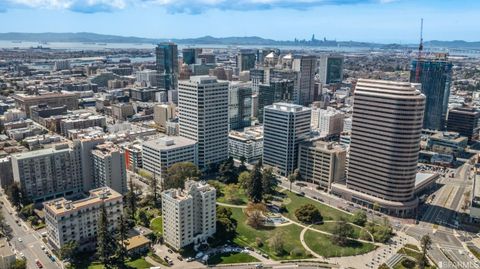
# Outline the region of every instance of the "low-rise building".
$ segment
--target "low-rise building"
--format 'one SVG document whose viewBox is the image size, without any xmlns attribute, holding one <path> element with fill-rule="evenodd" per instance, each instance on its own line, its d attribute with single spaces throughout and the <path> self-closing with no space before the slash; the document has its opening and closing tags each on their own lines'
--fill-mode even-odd
<svg viewBox="0 0 480 269">
<path fill-rule="evenodd" d="M 84 199 L 75 201 L 70 201 L 63 198 L 52 200 L 44 203 L 45 221 L 47 232 L 47 240 L 55 249 L 59 249 L 68 242 L 73 241 L 78 243 L 81 250 L 90 250 L 94 249 L 97 238 L 97 232 L 98 220 L 101 214 L 102 208 L 104 205 L 107 212 L 107 217 L 109 224 L 108 229 L 113 232 L 117 227 L 123 211 L 123 199 L 122 195 L 107 187 L 104 187 L 96 189 L 90 190 L 90 196 Z"/>
<path fill-rule="evenodd" d="M 7 238 L 0 238 L 0 269 L 10 269 L 15 262 L 16 260 L 15 254 L 12 250 L 12 249 L 7 240 Z"/>
<path fill-rule="evenodd" d="M 472 198 L 470 208 L 470 216 L 473 220 L 478 221 L 480 221 L 480 175 L 476 174 L 474 180 L 473 185 Z"/>
<path fill-rule="evenodd" d="M 248 127 L 241 131 L 231 131 L 229 134 L 229 156 L 235 159 L 239 160 L 243 157 L 247 163 L 252 163 L 258 161 L 262 157 L 263 151 L 263 129 L 262 125 L 257 127 Z"/>
<path fill-rule="evenodd" d="M 60 131 L 63 136 L 68 136 L 68 131 L 74 129 L 83 129 L 97 126 L 102 128 L 106 127 L 106 118 L 105 116 L 95 115 L 90 115 L 86 114 L 88 115 L 77 115 L 66 119 L 62 119 L 60 122 Z"/>
<path fill-rule="evenodd" d="M 322 189 L 326 191 L 330 190 L 332 183 L 344 180 L 345 178 L 346 154 L 346 150 L 341 146 L 332 142 L 319 141 L 301 143 L 299 146 L 299 152 L 298 167 L 303 180 L 316 184 Z"/>
<path fill-rule="evenodd" d="M 460 136 L 459 133 L 451 132 L 438 132 L 430 136 L 429 136 L 427 144 L 427 149 L 437 153 L 446 154 L 451 154 L 456 155 L 465 151 L 468 143 L 468 137 Z"/>
<path fill-rule="evenodd" d="M 178 136 L 167 136 L 146 141 L 142 144 L 142 154 L 143 168 L 149 172 L 163 178 L 164 174 L 169 167 L 176 163 L 183 162 L 189 162 L 197 164 L 197 145 L 196 141 Z"/>
<path fill-rule="evenodd" d="M 191 244 L 198 244 L 204 242 L 216 232 L 216 189 L 213 187 L 203 182 L 190 181 L 185 182 L 185 190 L 175 189 L 166 190 L 162 194 L 163 235 L 166 243 L 176 250 L 180 249 Z"/>
</svg>

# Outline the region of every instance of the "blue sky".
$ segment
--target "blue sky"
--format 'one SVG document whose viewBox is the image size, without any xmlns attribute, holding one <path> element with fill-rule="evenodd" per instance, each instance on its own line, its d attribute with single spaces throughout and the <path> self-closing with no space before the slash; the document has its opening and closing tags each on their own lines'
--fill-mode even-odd
<svg viewBox="0 0 480 269">
<path fill-rule="evenodd" d="M 410 43 L 418 42 L 420 18 L 425 18 L 424 35 L 425 40 L 455 40 L 480 41 L 480 1 L 476 0 L 0 0 L 0 32 L 92 32 L 106 34 L 159 38 L 184 38 L 210 35 L 218 37 L 233 36 L 258 36 L 280 40 L 309 39 L 313 33 L 318 38 L 364 41 Z"/>
</svg>

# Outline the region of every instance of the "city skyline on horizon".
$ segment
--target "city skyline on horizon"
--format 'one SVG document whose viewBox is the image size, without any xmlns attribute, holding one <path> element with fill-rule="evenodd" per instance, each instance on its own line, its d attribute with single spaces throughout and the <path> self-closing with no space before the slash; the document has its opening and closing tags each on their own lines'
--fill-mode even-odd
<svg viewBox="0 0 480 269">
<path fill-rule="evenodd" d="M 480 31 L 479 23 L 475 16 L 480 3 L 472 0 L 459 2 L 425 0 L 421 1 L 405 0 L 303 0 L 299 1 L 285 0 L 242 0 L 234 2 L 227 0 L 156 1 L 132 0 L 92 0 L 88 1 L 68 0 L 5 0 L 0 3 L 0 32 L 23 32 L 32 33 L 55 32 L 88 32 L 113 35 L 152 38 L 193 38 L 205 36 L 228 37 L 258 36 L 263 38 L 276 40 L 311 39 L 313 33 L 319 39 L 327 38 L 328 40 L 407 44 L 418 43 L 420 31 L 420 17 L 425 19 L 424 40 L 454 40 L 479 41 Z M 17 18 L 35 18 L 34 24 L 30 19 L 18 20 Z"/>
</svg>

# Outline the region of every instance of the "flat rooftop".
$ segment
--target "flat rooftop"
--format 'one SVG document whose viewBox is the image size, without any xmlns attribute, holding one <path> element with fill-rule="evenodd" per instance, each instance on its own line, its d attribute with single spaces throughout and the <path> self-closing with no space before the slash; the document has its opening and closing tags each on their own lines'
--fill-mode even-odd
<svg viewBox="0 0 480 269">
<path fill-rule="evenodd" d="M 192 146 L 196 144 L 197 142 L 193 140 L 186 138 L 178 136 L 163 136 L 165 137 L 158 138 L 151 140 L 143 142 L 143 146 L 149 147 L 160 151 L 178 148 L 181 147 Z"/>
<path fill-rule="evenodd" d="M 113 200 L 120 198 L 121 200 L 122 195 L 108 187 L 102 187 L 96 189 L 90 190 L 90 196 L 84 199 L 79 200 L 75 201 L 66 200 L 65 198 L 61 198 L 49 201 L 44 203 L 44 207 L 56 215 L 62 214 L 83 208 L 84 207 L 89 207 L 95 204 Z"/>
</svg>

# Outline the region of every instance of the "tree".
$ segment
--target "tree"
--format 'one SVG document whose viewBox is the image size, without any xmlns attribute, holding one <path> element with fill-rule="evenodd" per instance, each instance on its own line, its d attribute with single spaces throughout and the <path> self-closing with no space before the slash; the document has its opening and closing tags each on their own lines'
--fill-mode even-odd
<svg viewBox="0 0 480 269">
<path fill-rule="evenodd" d="M 22 260 L 17 259 L 14 263 L 13 265 L 12 263 L 11 269 L 25 269 L 27 268 L 26 264 L 26 260 L 20 259 Z"/>
<path fill-rule="evenodd" d="M 277 185 L 277 181 L 272 168 L 266 168 L 268 169 L 264 169 L 262 173 L 262 185 L 263 193 L 266 194 L 274 194 L 275 188 Z"/>
<path fill-rule="evenodd" d="M 428 265 L 428 260 L 427 255 L 428 249 L 430 249 L 432 242 L 431 238 L 428 234 L 421 237 L 421 246 L 422 254 L 421 258 L 419 262 L 419 266 L 421 269 L 426 268 L 424 267 Z"/>
<path fill-rule="evenodd" d="M 20 215 L 21 213 L 22 217 L 27 218 L 34 215 L 34 204 L 32 203 L 31 204 L 24 206 L 20 211 Z"/>
<path fill-rule="evenodd" d="M 126 207 L 127 215 L 129 216 L 130 220 L 134 221 L 135 220 L 136 208 L 137 207 L 136 200 L 137 200 L 136 197 L 132 180 L 130 178 L 129 185 L 129 189 L 125 196 L 126 202 Z"/>
<path fill-rule="evenodd" d="M 179 188 L 183 189 L 185 186 L 185 180 L 198 180 L 201 175 L 201 172 L 195 164 L 188 162 L 179 162 L 181 163 L 176 163 L 168 168 L 167 168 L 163 182 L 163 190 L 174 188 Z"/>
<path fill-rule="evenodd" d="M 263 198 L 263 187 L 262 178 L 261 167 L 257 164 L 251 172 L 251 183 L 248 188 L 248 195 L 252 202 L 257 203 L 261 202 Z"/>
<path fill-rule="evenodd" d="M 233 204 L 239 204 L 241 201 L 237 194 L 238 185 L 236 184 L 228 184 L 227 186 L 226 184 L 223 190 L 223 193 L 226 201 Z"/>
<path fill-rule="evenodd" d="M 248 213 L 247 218 L 247 224 L 256 229 L 257 229 L 263 226 L 265 218 L 261 212 L 257 210 Z"/>
<path fill-rule="evenodd" d="M 292 189 L 292 185 L 294 182 L 302 180 L 302 178 L 298 168 L 296 169 L 295 169 L 293 173 L 288 176 L 288 180 L 290 184 L 290 192 Z"/>
<path fill-rule="evenodd" d="M 78 248 L 78 243 L 72 240 L 68 242 L 61 247 L 59 251 L 59 256 L 60 254 L 61 259 L 66 260 L 72 260 L 75 256 L 77 254 Z"/>
<path fill-rule="evenodd" d="M 339 220 L 335 225 L 333 230 L 331 239 L 332 243 L 341 246 L 347 246 L 349 242 L 349 236 L 350 238 L 353 234 L 353 230 L 352 226 L 347 223 L 347 222 L 343 220 Z"/>
<path fill-rule="evenodd" d="M 9 226 L 5 220 L 5 218 L 3 214 L 3 211 L 0 211 L 0 233 L 4 236 L 8 238 L 11 238 L 12 232 L 13 232 L 11 227 Z"/>
<path fill-rule="evenodd" d="M 117 236 L 116 241 L 119 242 L 116 255 L 118 257 L 117 261 L 120 266 L 124 265 L 128 254 L 127 249 L 128 244 L 127 241 L 127 225 L 124 218 L 123 219 L 123 215 L 120 215 L 119 225 L 117 231 Z"/>
<path fill-rule="evenodd" d="M 222 182 L 223 182 L 227 184 L 232 183 L 236 183 L 238 175 L 237 176 L 236 166 L 235 168 L 233 157 L 230 157 L 222 163 L 219 168 L 219 170 L 221 177 Z"/>
<path fill-rule="evenodd" d="M 217 214 L 216 231 L 215 238 L 216 238 L 222 241 L 226 241 L 231 240 L 235 237 L 236 231 L 236 222 L 235 220 L 231 218 L 232 214 L 231 208 L 219 207 L 217 209 Z"/>
<path fill-rule="evenodd" d="M 115 255 L 117 253 L 117 249 L 118 245 L 112 233 L 108 228 L 110 224 L 107 217 L 107 212 L 104 204 L 102 202 L 101 209 L 101 213 L 98 221 L 98 225 L 97 232 L 98 230 L 97 239 L 97 254 L 99 261 L 103 264 L 105 269 L 114 269 L 117 262 Z"/>
<path fill-rule="evenodd" d="M 269 247 L 274 251 L 276 255 L 280 256 L 281 255 L 285 252 L 284 247 L 284 243 L 283 234 L 279 232 L 277 232 L 268 240 L 269 244 Z"/>
<path fill-rule="evenodd" d="M 239 160 L 240 160 L 240 167 L 239 165 L 237 173 L 241 173 L 248 170 L 245 164 L 246 160 L 247 159 L 243 156 L 241 156 Z"/>
<path fill-rule="evenodd" d="M 158 185 L 158 181 L 155 172 L 149 181 L 149 188 L 150 192 L 152 195 L 152 201 L 151 205 L 155 207 L 158 207 L 160 203 L 161 203 L 159 198 L 160 198 Z"/>
<path fill-rule="evenodd" d="M 248 189 L 250 184 L 251 184 L 251 173 L 247 171 L 243 171 L 245 172 L 241 172 L 238 178 L 238 183 L 240 186 L 242 188 L 246 190 Z"/>
<path fill-rule="evenodd" d="M 144 226 L 148 228 L 150 224 L 150 220 L 145 210 L 139 210 L 138 213 L 138 221 Z"/>
<path fill-rule="evenodd" d="M 322 222 L 323 218 L 318 208 L 312 204 L 305 204 L 300 207 L 295 211 L 295 215 L 298 220 L 304 223 L 312 224 Z"/>
<path fill-rule="evenodd" d="M 352 223 L 353 223 L 360 226 L 364 226 L 366 224 L 367 220 L 367 216 L 365 211 L 363 210 L 359 210 L 355 212 L 352 219 Z"/>
<path fill-rule="evenodd" d="M 13 206 L 19 208 L 21 204 L 22 201 L 21 190 L 18 184 L 19 183 L 14 182 L 14 183 L 6 187 L 6 191 L 5 192 Z"/>
</svg>

